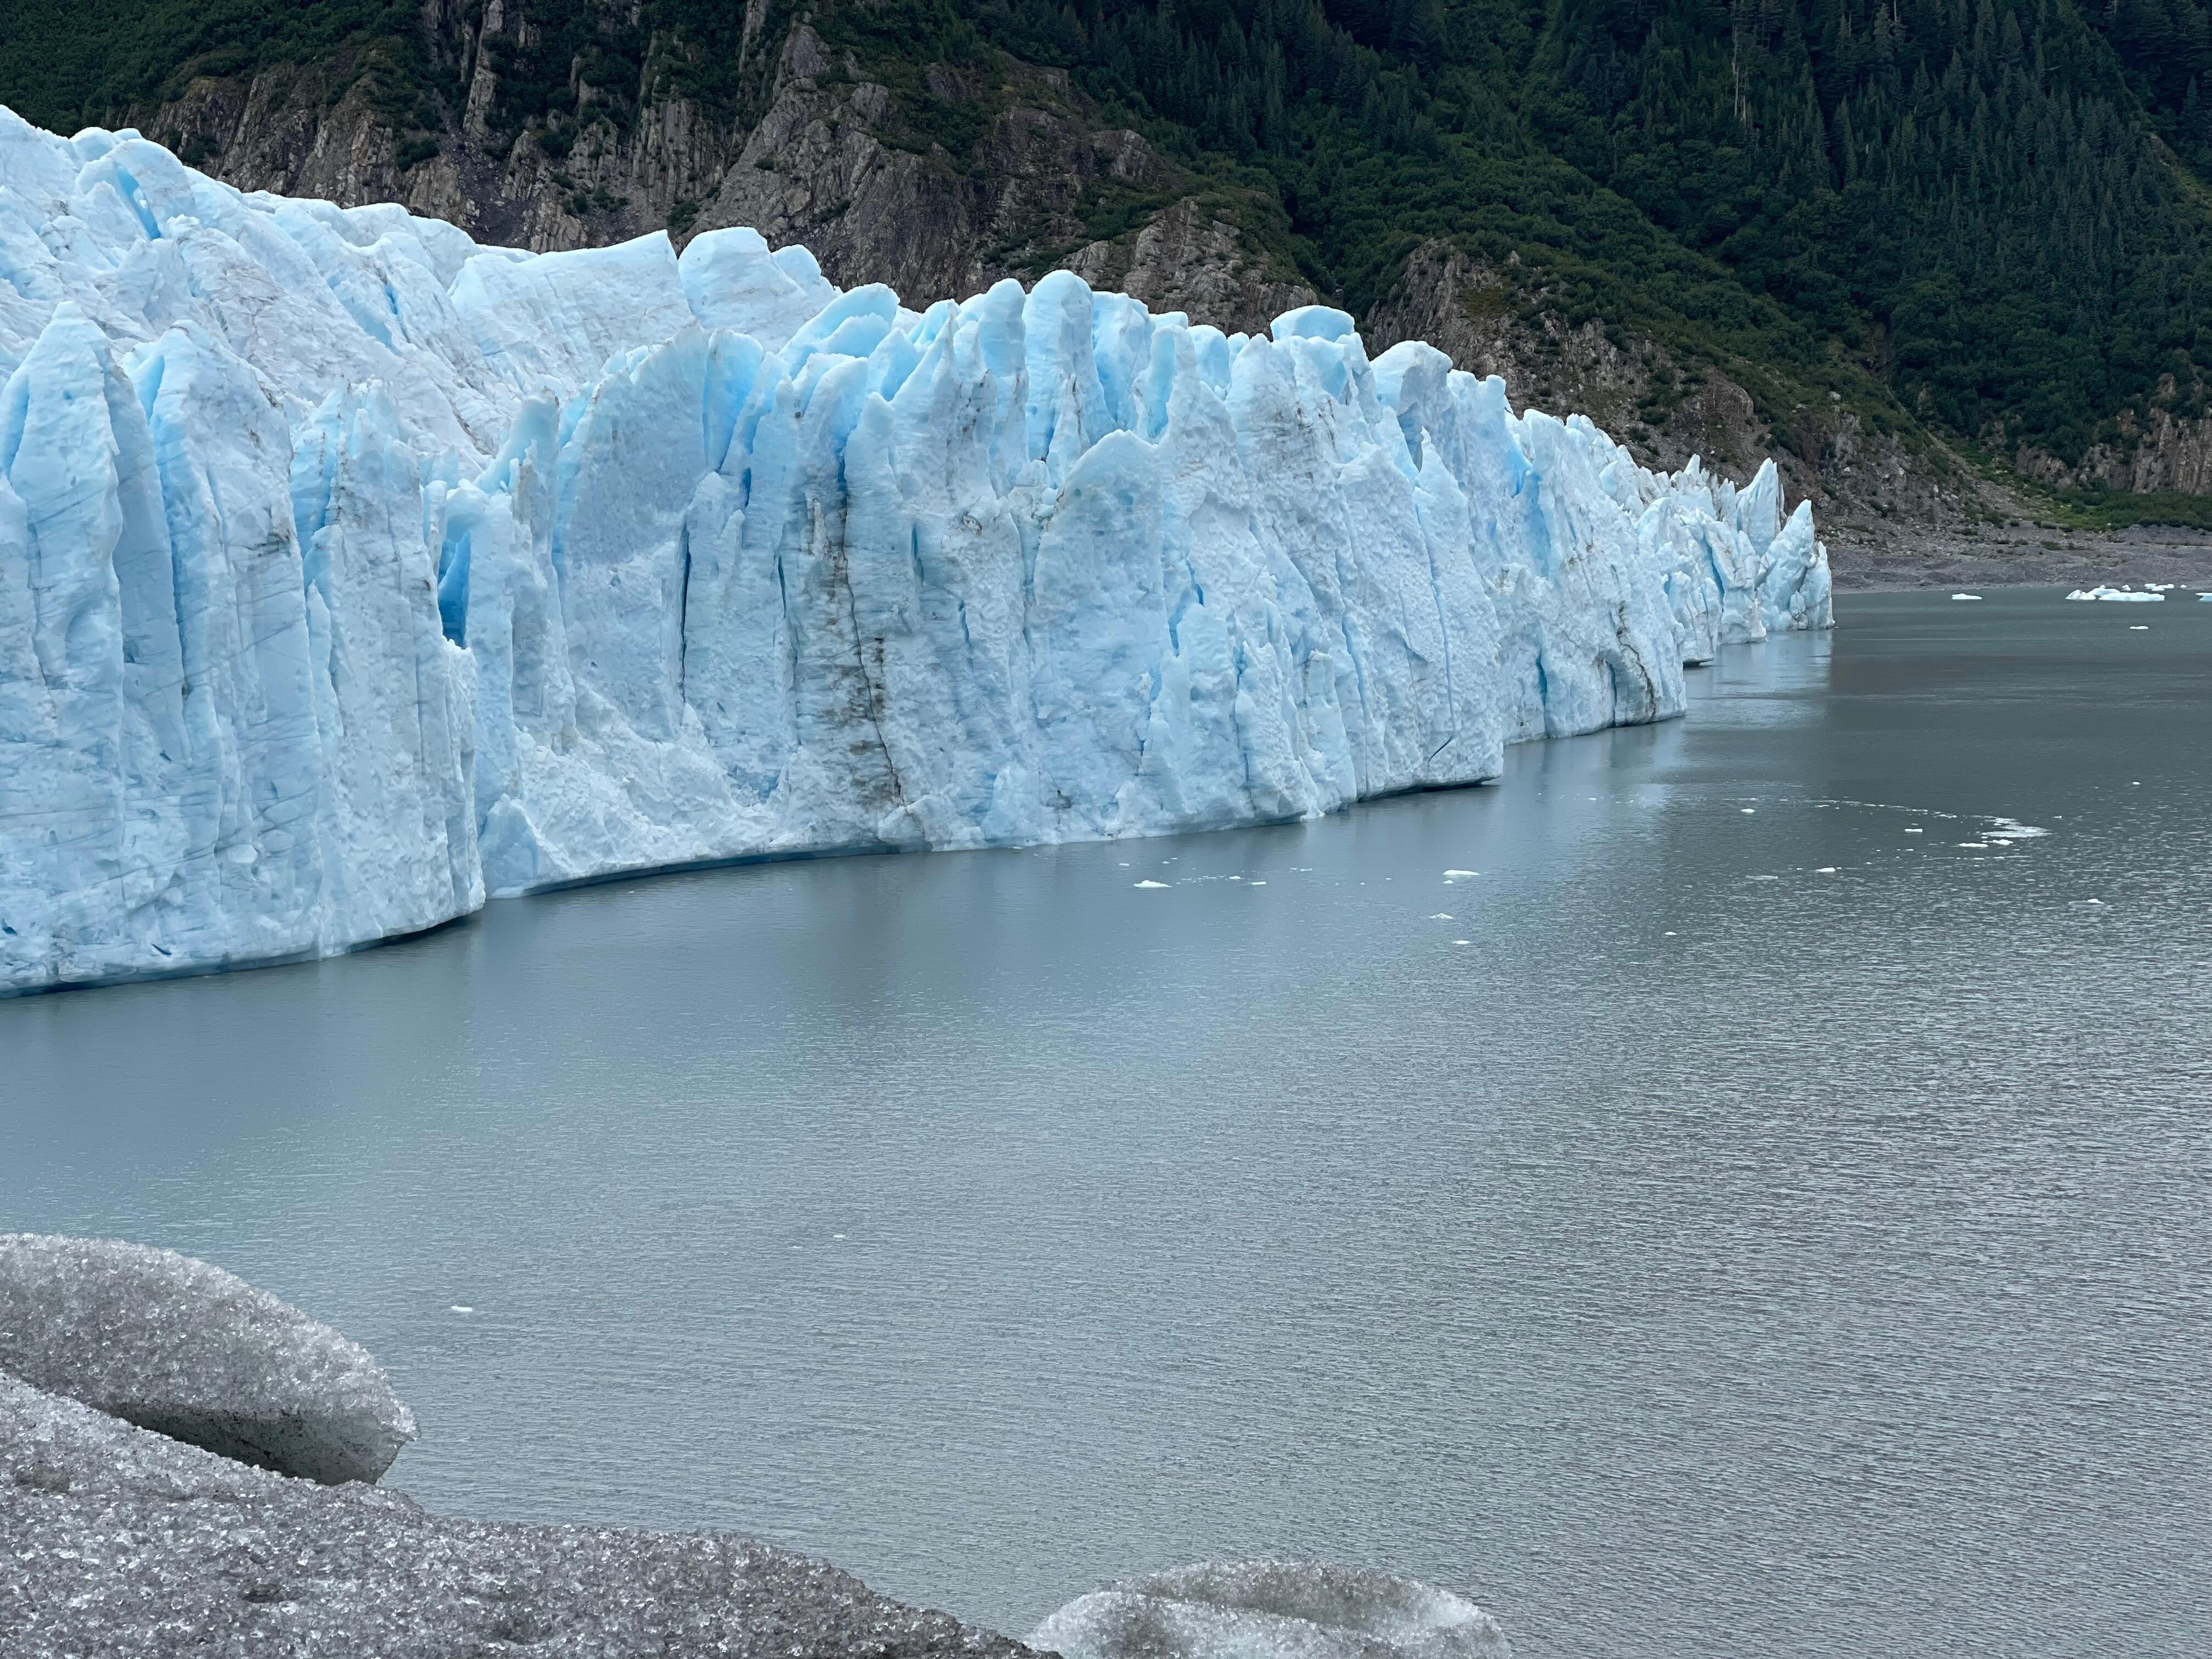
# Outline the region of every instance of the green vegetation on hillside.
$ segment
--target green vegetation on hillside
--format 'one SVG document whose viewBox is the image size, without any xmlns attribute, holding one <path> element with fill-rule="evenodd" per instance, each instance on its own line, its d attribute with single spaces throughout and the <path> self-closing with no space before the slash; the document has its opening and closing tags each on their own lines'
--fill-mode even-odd
<svg viewBox="0 0 2212 1659">
<path fill-rule="evenodd" d="M 193 77 L 246 74 L 276 64 L 327 64 L 337 70 L 342 86 L 362 73 L 379 75 L 408 112 L 428 80 L 428 62 L 415 0 L 9 0 L 0 9 L 0 100 L 40 125 L 66 133 L 134 107 L 174 98 Z"/>
<path fill-rule="evenodd" d="M 2121 411 L 2204 415 L 2212 355 L 2212 196 L 2184 158 L 2204 153 L 2212 25 L 2198 0 L 2118 0 L 2108 13 L 2083 14 L 2068 0 L 988 0 L 973 11 L 950 0 L 883 0 L 825 11 L 817 25 L 861 56 L 957 58 L 992 47 L 1070 70 L 1077 83 L 1202 170 L 1272 190 L 1287 214 L 1286 253 L 1355 311 L 1382 299 L 1413 245 L 1446 237 L 1576 324 L 1591 319 L 1656 337 L 1686 359 L 1725 364 L 1787 437 L 1795 410 L 1832 391 L 1879 429 L 1911 416 L 1993 447 L 2027 441 L 2075 464 L 2094 441 L 2115 441 Z"/>
<path fill-rule="evenodd" d="M 2212 15 L 2200 0 L 775 0 L 743 75 L 737 68 L 743 8 L 722 0 L 520 0 L 534 29 L 529 47 L 498 46 L 498 129 L 535 129 L 557 155 L 586 121 L 626 122 L 658 89 L 681 90 L 732 121 L 757 113 L 775 47 L 803 15 L 844 63 L 893 90 L 899 142 L 970 166 L 987 131 L 1003 55 L 1068 71 L 1073 85 L 1235 204 L 1255 237 L 1355 312 L 1382 300 L 1419 241 L 1446 238 L 1511 284 L 1504 302 L 1656 337 L 1686 366 L 1717 364 L 1743 382 L 1786 441 L 1817 444 L 1796 413 L 1839 402 L 1878 429 L 1936 428 L 1999 454 L 2027 441 L 2071 464 L 2160 407 L 2184 419 L 2207 413 L 2212 353 Z M 292 62 L 358 61 L 391 104 L 455 102 L 453 53 L 425 39 L 411 0 L 16 0 L 0 16 L 0 100 L 59 130 L 173 95 L 185 77 Z M 1152 205 L 1126 193 L 1096 203 L 1094 229 L 1108 234 Z"/>
</svg>

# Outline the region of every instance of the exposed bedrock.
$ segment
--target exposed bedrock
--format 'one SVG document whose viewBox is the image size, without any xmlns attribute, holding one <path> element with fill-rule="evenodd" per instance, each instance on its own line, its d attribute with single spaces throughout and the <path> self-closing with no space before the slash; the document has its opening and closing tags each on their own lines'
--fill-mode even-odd
<svg viewBox="0 0 2212 1659">
<path fill-rule="evenodd" d="M 15 1233 L 0 1236 L 0 1368 L 41 1389 L 234 1461 L 325 1484 L 377 1481 L 416 1432 L 414 1419 L 368 1352 L 336 1331 L 222 1269 L 166 1249 L 118 1242 Z"/>
</svg>

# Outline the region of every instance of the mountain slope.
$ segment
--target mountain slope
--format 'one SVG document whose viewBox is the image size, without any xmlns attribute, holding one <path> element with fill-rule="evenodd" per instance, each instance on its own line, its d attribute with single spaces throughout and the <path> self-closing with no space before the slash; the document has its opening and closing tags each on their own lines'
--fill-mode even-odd
<svg viewBox="0 0 2212 1659">
<path fill-rule="evenodd" d="M 1694 448 L 1739 469 L 1771 444 L 1784 452 L 1792 488 L 1844 508 L 1838 525 L 1970 519 L 1991 508 L 1981 465 L 2071 493 L 2076 511 L 2192 517 L 2212 485 L 2207 307 L 2212 307 L 2212 121 L 2204 110 L 2212 31 L 2199 0 L 2125 0 L 2091 13 L 2066 0 L 747 0 L 742 9 L 700 0 L 327 0 L 301 9 L 270 0 L 21 0 L 0 22 L 0 99 L 49 127 L 131 121 L 236 183 L 362 200 L 388 198 L 541 249 L 741 222 L 814 248 L 836 281 L 882 279 L 922 297 L 1061 265 L 1232 328 L 1315 294 L 1352 308 L 1378 344 L 1420 332 L 1528 399 L 1589 408 L 1649 459 L 1675 464 Z"/>
</svg>

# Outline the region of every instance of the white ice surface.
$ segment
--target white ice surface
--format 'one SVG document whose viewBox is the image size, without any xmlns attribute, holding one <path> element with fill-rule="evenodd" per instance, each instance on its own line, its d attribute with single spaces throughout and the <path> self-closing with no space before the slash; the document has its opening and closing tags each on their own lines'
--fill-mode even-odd
<svg viewBox="0 0 2212 1659">
<path fill-rule="evenodd" d="M 1073 1659 L 1508 1659 L 1508 1647 L 1497 1622 L 1480 1607 L 1456 1595 L 1387 1573 L 1318 1563 L 1261 1561 L 1199 1565 L 1137 1578 L 1077 1598 L 1052 1614 L 1027 1639 L 1030 1646 Z"/>
<path fill-rule="evenodd" d="M 352 1340 L 222 1269 L 170 1251 L 128 1243 L 26 1234 L 0 1234 L 0 1370 L 45 1390 L 237 1460 L 329 1484 L 376 1480 L 416 1431 L 414 1420 L 374 1359 Z"/>
<path fill-rule="evenodd" d="M 1830 624 L 1828 566 L 1805 505 L 1784 519 L 1772 465 L 1741 489 L 1700 468 L 1653 474 L 1587 421 L 1526 412 L 1418 342 L 1369 357 L 1344 313 L 1308 307 L 1261 337 L 1226 336 L 1060 274 L 912 312 L 881 286 L 839 293 L 805 253 L 738 229 L 539 257 L 491 247 L 404 211 L 240 194 L 130 132 L 56 138 L 0 113 L 0 991 L 331 952 L 464 915 L 492 895 L 697 860 L 855 848 L 980 847 L 1130 836 L 1304 817 L 1384 793 L 1494 777 L 1506 743 L 1680 714 L 1683 665 L 1776 629 Z"/>
</svg>

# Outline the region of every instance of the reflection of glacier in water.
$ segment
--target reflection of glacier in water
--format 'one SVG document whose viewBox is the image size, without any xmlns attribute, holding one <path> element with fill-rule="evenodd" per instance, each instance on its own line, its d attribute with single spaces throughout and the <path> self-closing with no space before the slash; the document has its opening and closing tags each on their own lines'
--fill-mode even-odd
<svg viewBox="0 0 2212 1659">
<path fill-rule="evenodd" d="M 1684 665 L 1772 630 L 1826 625 L 1828 570 L 1806 506 L 1784 520 L 1771 465 L 1741 491 L 1699 471 L 1651 474 L 1586 421 L 1525 413 L 1418 343 L 1369 358 L 1343 313 L 1308 307 L 1252 339 L 1161 316 L 1062 272 L 913 313 L 881 285 L 839 294 L 806 254 L 737 229 L 537 257 L 492 247 L 403 210 L 240 194 L 131 133 L 52 137 L 0 114 L 0 683 L 21 708 L 0 750 L 0 991 L 324 952 L 434 925 L 507 894 L 655 866 L 827 850 L 1024 845 L 1301 818 L 1394 792 L 1495 777 L 1507 743 L 1679 714 Z"/>
<path fill-rule="evenodd" d="M 2043 592 L 1956 606 L 1943 595 L 1846 596 L 1844 628 L 1722 653 L 1690 678 L 1688 719 L 1509 750 L 1502 787 L 1407 795 L 1318 821 L 1159 841 L 762 865 L 552 894 L 386 950 L 282 969 L 0 1005 L 0 1218 L 9 1225 L 149 1238 L 216 1260 L 357 1336 L 389 1366 L 423 1430 L 388 1480 L 444 1513 L 739 1528 L 826 1555 L 890 1592 L 1020 1632 L 1085 1590 L 1186 1561 L 1274 1556 L 1376 1564 L 1458 1591 L 1497 1615 L 1520 1659 L 1960 1653 L 2192 1656 L 2212 1650 L 2212 1611 L 2188 1595 L 2212 1549 L 2212 1354 L 2203 1030 L 2211 1029 L 2212 606 L 2130 636 Z M 2001 815 L 2051 833 L 2001 850 L 1954 850 Z"/>
</svg>

